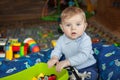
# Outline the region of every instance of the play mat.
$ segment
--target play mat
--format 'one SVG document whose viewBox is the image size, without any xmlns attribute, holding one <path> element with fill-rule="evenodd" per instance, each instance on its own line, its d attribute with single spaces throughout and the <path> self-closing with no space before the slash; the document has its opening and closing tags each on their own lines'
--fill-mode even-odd
<svg viewBox="0 0 120 80">
<path fill-rule="evenodd" d="M 36 39 L 36 41 L 41 48 L 41 49 L 50 48 L 51 48 L 51 40 L 56 40 L 62 33 L 59 27 L 58 22 L 42 22 L 44 23 L 40 23 L 35 25 L 34 24 L 28 25 L 24 27 L 23 26 L 25 25 L 16 27 L 10 26 L 8 26 L 4 29 L 3 30 L 1 26 L 0 29 L 0 36 L 2 36 L 6 38 L 12 38 L 15 39 L 13 38 L 17 39 L 16 38 L 20 40 L 21 41 L 22 41 L 27 38 L 30 37 L 34 39 L 35 41 Z M 88 20 L 88 26 L 86 30 L 86 31 L 90 36 L 92 39 L 96 39 L 96 38 L 101 42 L 107 44 L 120 43 L 120 38 L 115 35 L 114 35 L 109 31 L 106 29 L 101 25 L 95 21 Z"/>
<path fill-rule="evenodd" d="M 24 75 L 25 75 L 22 79 L 31 80 L 32 78 L 33 77 L 39 74 L 40 65 L 38 65 L 42 62 L 46 63 L 50 58 L 50 54 L 53 49 L 54 48 L 50 48 L 50 49 L 41 50 L 40 52 L 28 54 L 29 55 L 25 56 L 12 60 L 8 61 L 10 60 L 4 60 L 4 59 L 0 61 L 0 80 L 8 80 L 12 79 L 13 80 L 18 80 L 22 78 L 20 77 Z M 120 72 L 120 47 L 115 46 L 114 44 L 112 45 L 104 45 L 101 43 L 96 43 L 94 44 L 93 45 L 93 49 L 95 53 L 95 55 L 94 55 L 97 60 L 98 67 L 99 73 L 99 78 L 102 80 L 119 80 L 120 78 L 119 74 Z M 61 72 L 61 76 L 67 76 L 68 79 L 68 73 L 66 71 L 62 73 Z M 53 71 L 48 74 L 52 73 L 50 74 L 52 74 L 55 72 Z M 46 69 L 45 68 L 41 69 L 42 70 Z M 67 79 L 63 79 L 66 80 L 67 80 Z M 37 66 L 37 70 L 36 68 Z M 49 73 L 47 73 L 45 73 L 47 74 Z M 61 78 L 60 80 L 62 80 Z"/>
</svg>

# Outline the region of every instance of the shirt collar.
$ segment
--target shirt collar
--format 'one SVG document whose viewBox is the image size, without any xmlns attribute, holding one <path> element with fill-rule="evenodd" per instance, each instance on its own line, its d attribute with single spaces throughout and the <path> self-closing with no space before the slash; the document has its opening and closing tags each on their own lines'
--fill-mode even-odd
<svg viewBox="0 0 120 80">
<path fill-rule="evenodd" d="M 64 33 L 63 37 L 64 35 L 64 41 L 66 44 L 72 42 L 74 40 L 69 39 Z"/>
</svg>

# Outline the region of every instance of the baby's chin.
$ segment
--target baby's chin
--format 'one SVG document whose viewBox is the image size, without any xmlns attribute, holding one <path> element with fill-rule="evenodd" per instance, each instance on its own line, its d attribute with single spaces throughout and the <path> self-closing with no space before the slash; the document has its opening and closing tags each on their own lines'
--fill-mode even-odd
<svg viewBox="0 0 120 80">
<path fill-rule="evenodd" d="M 80 38 L 80 36 L 73 36 L 68 38 L 70 38 L 70 39 L 74 40 Z"/>
<path fill-rule="evenodd" d="M 80 37 L 78 36 L 67 36 L 69 39 L 74 40 Z"/>
<path fill-rule="evenodd" d="M 78 39 L 77 38 L 77 37 L 68 37 L 72 40 Z"/>
</svg>

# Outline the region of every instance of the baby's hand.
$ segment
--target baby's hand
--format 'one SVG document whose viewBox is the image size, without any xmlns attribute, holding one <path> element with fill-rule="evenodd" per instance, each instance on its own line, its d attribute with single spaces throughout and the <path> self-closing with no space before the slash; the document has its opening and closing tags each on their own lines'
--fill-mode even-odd
<svg viewBox="0 0 120 80">
<path fill-rule="evenodd" d="M 70 64 L 69 60 L 65 60 L 63 61 L 59 61 L 61 62 L 57 63 L 56 67 L 56 71 L 60 72 L 63 68 L 70 66 Z"/>
<path fill-rule="evenodd" d="M 49 68 L 50 68 L 56 64 L 57 62 L 58 64 L 58 58 L 55 56 L 51 58 L 47 63 Z"/>
</svg>

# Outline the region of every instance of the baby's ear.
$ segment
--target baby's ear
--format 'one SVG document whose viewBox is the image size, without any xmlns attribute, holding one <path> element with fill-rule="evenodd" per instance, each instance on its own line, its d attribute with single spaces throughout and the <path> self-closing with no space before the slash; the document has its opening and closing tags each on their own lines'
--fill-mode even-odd
<svg viewBox="0 0 120 80">
<path fill-rule="evenodd" d="M 85 24 L 85 30 L 88 25 L 87 21 Z"/>
<path fill-rule="evenodd" d="M 85 27 L 89 26 L 88 25 L 87 21 L 85 24 Z"/>
<path fill-rule="evenodd" d="M 63 28 L 62 24 L 59 24 L 60 27 L 63 32 Z"/>
<path fill-rule="evenodd" d="M 85 25 L 84 30 L 87 28 L 88 24 L 86 21 Z"/>
</svg>

